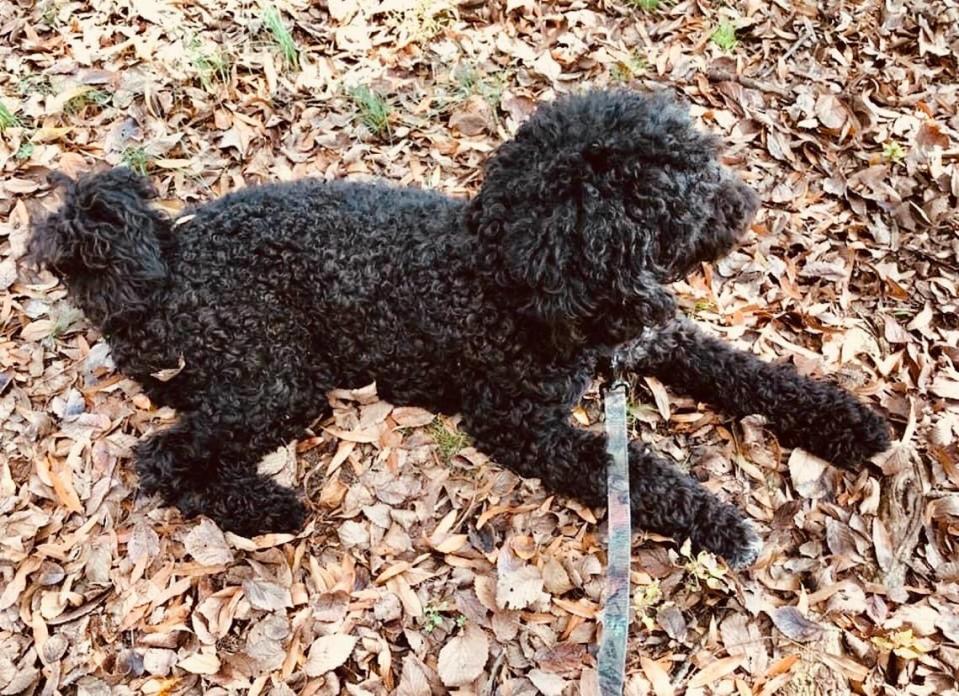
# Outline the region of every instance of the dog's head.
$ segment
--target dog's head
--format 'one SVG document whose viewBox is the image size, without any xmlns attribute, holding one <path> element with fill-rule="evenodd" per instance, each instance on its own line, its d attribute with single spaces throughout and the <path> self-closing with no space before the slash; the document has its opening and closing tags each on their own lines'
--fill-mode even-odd
<svg viewBox="0 0 959 696">
<path fill-rule="evenodd" d="M 104 172 L 86 175 L 76 181 L 57 171 L 49 176 L 50 183 L 62 193 L 60 208 L 35 222 L 28 246 L 27 261 L 36 266 L 45 266 L 59 276 L 69 278 L 85 274 L 99 275 L 116 263 L 118 257 L 129 256 L 139 259 L 150 256 L 148 249 L 141 249 L 153 238 L 152 216 L 144 214 L 144 201 L 156 197 L 155 191 L 146 179 L 125 168 L 118 168 Z"/>
<path fill-rule="evenodd" d="M 528 314 L 551 324 L 573 324 L 586 331 L 591 322 L 626 312 L 644 326 L 667 321 L 674 313 L 673 297 L 662 285 L 684 276 L 701 262 L 715 259 L 726 253 L 745 232 L 759 204 L 756 194 L 719 163 L 717 139 L 692 127 L 687 110 L 666 93 L 642 94 L 624 91 L 596 91 L 562 99 L 540 108 L 490 160 L 482 190 L 470 206 L 470 226 L 479 235 L 486 262 L 500 285 L 514 293 Z"/>
<path fill-rule="evenodd" d="M 169 221 L 165 214 L 151 208 L 148 201 L 157 195 L 148 180 L 124 167 L 103 172 L 88 174 L 74 180 L 60 173 L 51 176 L 51 183 L 62 190 L 62 199 L 58 209 L 36 221 L 27 249 L 26 263 L 48 268 L 65 282 L 75 300 L 91 319 L 102 325 L 107 319 L 144 309 L 147 297 L 166 279 L 167 267 L 163 257 L 163 246 L 172 240 Z"/>
</svg>

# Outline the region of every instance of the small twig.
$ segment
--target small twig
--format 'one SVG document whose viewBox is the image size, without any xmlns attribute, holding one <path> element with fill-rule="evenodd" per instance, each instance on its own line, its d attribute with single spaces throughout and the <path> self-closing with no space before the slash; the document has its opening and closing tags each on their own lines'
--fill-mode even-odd
<svg viewBox="0 0 959 696">
<path fill-rule="evenodd" d="M 910 246 L 901 246 L 900 249 L 919 256 L 936 265 L 954 272 L 959 272 L 959 265 L 937 257 L 929 252 Z"/>
<path fill-rule="evenodd" d="M 784 98 L 791 96 L 791 90 L 788 88 L 754 79 L 747 76 L 742 76 L 723 70 L 714 69 L 707 72 L 707 77 L 710 82 L 721 82 L 730 81 L 737 82 L 745 87 L 779 95 Z"/>
<path fill-rule="evenodd" d="M 694 666 L 692 659 L 687 659 L 681 665 L 672 679 L 674 686 L 678 688 L 682 686 L 690 676 Z M 690 652 L 690 656 L 702 648 L 706 643 L 709 637 L 709 632 L 705 631 L 697 643 Z"/>
<path fill-rule="evenodd" d="M 815 31 L 810 24 L 806 24 L 806 30 L 793 44 L 782 57 L 781 59 L 784 63 L 810 39 L 815 37 Z M 773 69 L 772 64 L 763 74 L 767 74 Z"/>
<path fill-rule="evenodd" d="M 495 685 L 495 681 L 502 669 L 506 652 L 504 648 L 495 661 L 490 673 L 490 675 L 485 685 L 480 691 L 481 696 L 489 696 L 492 694 L 496 693 Z"/>
<path fill-rule="evenodd" d="M 84 616 L 90 613 L 114 591 L 112 587 L 103 590 L 95 594 L 78 607 L 46 621 L 47 625 L 56 626 L 71 622 Z"/>
<path fill-rule="evenodd" d="M 478 506 L 478 504 L 475 493 L 473 494 L 466 508 L 459 517 L 459 518 L 451 527 L 451 533 L 459 533 L 463 525 L 467 521 Z"/>
<path fill-rule="evenodd" d="M 922 469 L 913 456 L 911 467 L 903 470 L 893 477 L 885 487 L 888 494 L 888 513 L 885 520 L 881 512 L 879 518 L 885 523 L 892 538 L 900 540 L 893 550 L 892 566 L 884 573 L 883 582 L 889 587 L 900 588 L 904 586 L 908 563 L 918 543 L 923 524 L 922 519 L 924 496 L 924 478 Z"/>
<path fill-rule="evenodd" d="M 782 60 L 785 62 L 800 48 L 811 38 L 814 36 L 814 32 L 811 28 L 807 27 L 805 33 L 798 38 L 782 57 Z"/>
</svg>

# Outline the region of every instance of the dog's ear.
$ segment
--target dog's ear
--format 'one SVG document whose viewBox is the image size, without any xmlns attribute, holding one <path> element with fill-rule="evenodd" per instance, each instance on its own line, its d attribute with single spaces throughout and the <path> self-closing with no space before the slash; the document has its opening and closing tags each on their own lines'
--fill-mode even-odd
<svg viewBox="0 0 959 696">
<path fill-rule="evenodd" d="M 469 226 L 480 238 L 487 269 L 494 273 L 498 285 L 517 298 L 523 312 L 550 323 L 572 322 L 581 323 L 612 313 L 629 312 L 631 323 L 641 318 L 659 324 L 672 317 L 675 307 L 671 293 L 661 285 L 649 264 L 657 248 L 656 227 L 669 212 L 665 201 L 651 198 L 638 207 L 632 184 L 643 164 L 637 156 L 637 148 L 650 158 L 682 157 L 680 145 L 670 149 L 643 136 L 630 137 L 627 125 L 644 115 L 630 112 L 637 95 L 594 93 L 543 107 L 521 127 L 514 139 L 503 144 L 487 164 L 484 186 L 469 207 Z M 652 208 L 657 216 L 637 222 L 637 210 L 645 215 Z M 638 102 L 645 111 L 652 110 L 655 100 Z M 588 119 L 604 124 L 602 130 L 588 128 Z M 658 168 L 650 166 L 651 176 L 658 176 Z"/>
<path fill-rule="evenodd" d="M 644 266 L 645 249 L 642 235 L 624 236 L 620 230 L 630 225 L 619 201 L 605 199 L 594 186 L 573 183 L 572 171 L 582 172 L 580 164 L 569 161 L 569 174 L 556 170 L 536 176 L 527 171 L 510 177 L 512 185 L 504 189 L 487 185 L 471 209 L 473 227 L 481 237 L 501 286 L 517 295 L 524 312 L 548 323 L 577 322 L 601 316 L 607 312 L 625 313 L 652 323 L 661 323 L 674 315 L 675 305 L 672 296 Z M 496 168 L 504 167 L 504 158 L 500 157 Z"/>
</svg>

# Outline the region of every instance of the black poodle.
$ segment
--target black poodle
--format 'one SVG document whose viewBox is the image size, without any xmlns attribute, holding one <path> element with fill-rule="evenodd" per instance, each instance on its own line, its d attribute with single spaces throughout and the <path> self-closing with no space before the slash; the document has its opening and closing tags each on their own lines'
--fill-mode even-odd
<svg viewBox="0 0 959 696">
<path fill-rule="evenodd" d="M 786 365 L 769 365 L 705 336 L 681 318 L 667 283 L 728 251 L 746 229 L 759 203 L 756 195 L 717 161 L 717 140 L 693 128 L 685 109 L 666 94 L 594 91 L 543 106 L 491 157 L 482 189 L 472 200 L 455 200 L 433 192 L 375 184 L 310 180 L 246 188 L 171 219 L 147 203 L 156 194 L 145 179 L 124 168 L 58 182 L 67 190 L 62 207 L 37 225 L 28 253 L 63 278 L 75 301 L 108 338 L 118 368 L 141 382 L 152 401 L 178 410 L 178 424 L 141 442 L 135 453 L 141 485 L 189 515 L 203 513 L 238 534 L 298 529 L 306 511 L 295 493 L 256 472 L 260 457 L 299 434 L 327 408 L 327 390 L 375 382 L 383 399 L 460 414 L 477 447 L 502 465 L 595 507 L 605 505 L 607 453 L 604 436 L 573 427 L 569 412 L 613 351 L 620 347 L 631 367 L 738 416 L 761 412 L 782 440 L 847 466 L 887 447 L 885 421 L 840 388 L 804 378 Z M 691 541 L 741 567 L 755 559 L 760 539 L 741 514 L 637 441 L 629 446 L 634 526 Z M 180 365 L 183 370 L 165 382 L 155 374 Z"/>
</svg>

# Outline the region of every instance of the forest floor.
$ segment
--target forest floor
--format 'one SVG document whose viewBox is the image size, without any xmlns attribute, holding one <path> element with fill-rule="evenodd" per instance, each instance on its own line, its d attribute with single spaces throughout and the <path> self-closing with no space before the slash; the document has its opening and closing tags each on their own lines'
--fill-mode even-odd
<svg viewBox="0 0 959 696">
<path fill-rule="evenodd" d="M 745 349 L 839 382 L 889 416 L 895 447 L 859 473 L 840 471 L 798 451 L 782 450 L 754 417 L 735 422 L 646 379 L 633 385 L 631 423 L 639 436 L 747 511 L 762 531 L 766 547 L 755 567 L 735 574 L 707 556 L 691 557 L 668 539 L 635 537 L 628 694 L 947 694 L 959 669 L 959 244 L 956 207 L 959 194 L 959 8 L 947 1 L 793 2 L 537 2 L 533 0 L 343 0 L 279 2 L 142 0 L 5 2 L 0 7 L 0 694 L 386 694 L 597 694 L 594 643 L 604 581 L 603 516 L 501 470 L 472 448 L 453 418 L 385 404 L 369 389 L 332 393 L 333 416 L 296 443 L 267 458 L 262 467 L 300 489 L 315 512 L 303 533 L 242 539 L 138 496 L 129 451 L 142 434 L 172 422 L 176 414 L 152 406 L 136 384 L 113 371 L 106 347 L 53 276 L 20 267 L 30 220 L 55 204 L 45 176 L 123 163 L 150 174 L 171 211 L 256 182 L 301 177 L 378 177 L 462 196 L 477 190 L 484 160 L 541 101 L 592 85 L 672 89 L 690 101 L 697 122 L 721 135 L 728 163 L 762 194 L 764 205 L 745 245 L 675 286 L 685 311 Z M 573 415 L 586 427 L 601 427 L 595 393 Z"/>
</svg>

